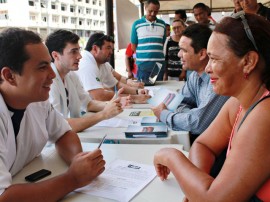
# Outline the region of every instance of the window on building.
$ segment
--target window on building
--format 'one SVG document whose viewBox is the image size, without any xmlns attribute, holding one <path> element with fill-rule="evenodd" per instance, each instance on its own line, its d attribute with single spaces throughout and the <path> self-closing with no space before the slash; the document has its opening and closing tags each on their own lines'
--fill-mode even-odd
<svg viewBox="0 0 270 202">
<path fill-rule="evenodd" d="M 34 6 L 34 1 L 30 0 L 27 2 L 29 2 L 29 6 Z"/>
<path fill-rule="evenodd" d="M 91 33 L 91 31 L 87 30 L 85 32 L 85 37 L 90 37 Z"/>
<path fill-rule="evenodd" d="M 91 20 L 87 20 L 87 26 L 90 26 L 91 24 Z"/>
<path fill-rule="evenodd" d="M 90 14 L 91 10 L 90 8 L 86 8 L 86 14 Z"/>
<path fill-rule="evenodd" d="M 84 2 L 88 3 L 91 1 L 87 0 Z"/>
<path fill-rule="evenodd" d="M 42 20 L 43 22 L 47 22 L 47 16 L 42 16 Z"/>
<path fill-rule="evenodd" d="M 59 21 L 59 20 L 58 16 L 52 16 L 52 22 L 54 23 L 58 23 Z"/>
<path fill-rule="evenodd" d="M 97 3 L 97 0 L 93 0 L 92 3 L 94 5 L 98 4 Z"/>
<path fill-rule="evenodd" d="M 94 21 L 93 24 L 94 26 L 98 26 L 98 21 Z"/>
<path fill-rule="evenodd" d="M 68 18 L 66 17 L 62 17 L 62 23 L 65 24 L 68 22 Z"/>
<path fill-rule="evenodd" d="M 97 15 L 97 10 L 93 10 L 93 15 Z"/>
<path fill-rule="evenodd" d="M 70 12 L 73 12 L 71 13 L 75 12 L 75 6 L 70 6 Z"/>
<path fill-rule="evenodd" d="M 81 14 L 83 14 L 83 8 L 81 7 L 78 8 L 78 13 Z"/>
<path fill-rule="evenodd" d="M 100 11 L 100 17 L 104 16 L 104 12 L 102 11 Z"/>
<path fill-rule="evenodd" d="M 51 9 L 56 10 L 56 5 L 55 4 L 51 4 Z"/>
<path fill-rule="evenodd" d="M 77 33 L 78 36 L 82 37 L 83 35 L 83 30 L 78 30 Z"/>
<path fill-rule="evenodd" d="M 67 6 L 65 4 L 61 4 L 61 11 L 66 11 L 67 10 Z"/>
<path fill-rule="evenodd" d="M 36 15 L 32 14 L 30 14 L 29 18 L 30 16 L 30 21 L 36 21 Z"/>
<path fill-rule="evenodd" d="M 0 11 L 0 20 L 5 20 L 9 19 L 8 14 L 8 12 L 6 11 Z"/>
<path fill-rule="evenodd" d="M 71 18 L 71 24 L 76 24 L 76 18 Z"/>
<path fill-rule="evenodd" d="M 0 0 L 0 3 L 7 3 L 7 0 Z"/>
<path fill-rule="evenodd" d="M 41 2 L 40 4 L 41 8 L 47 8 L 46 3 Z"/>
<path fill-rule="evenodd" d="M 99 6 L 102 6 L 102 2 L 103 1 L 99 0 Z"/>
</svg>

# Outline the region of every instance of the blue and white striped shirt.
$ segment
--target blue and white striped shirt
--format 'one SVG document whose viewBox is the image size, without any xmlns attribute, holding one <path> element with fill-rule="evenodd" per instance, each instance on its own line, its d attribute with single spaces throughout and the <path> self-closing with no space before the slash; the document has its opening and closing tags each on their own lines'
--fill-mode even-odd
<svg viewBox="0 0 270 202">
<path fill-rule="evenodd" d="M 139 67 L 139 68 L 143 70 L 147 70 L 149 67 L 153 67 L 154 66 L 148 63 L 153 63 L 158 62 L 165 61 L 163 50 L 163 46 L 166 39 L 166 34 L 165 23 L 163 20 L 157 19 L 156 21 L 152 22 L 148 21 L 145 17 L 145 16 L 140 19 L 134 22 L 132 27 L 131 36 L 131 43 L 133 44 L 137 44 L 136 55 L 136 63 Z M 143 65 L 144 63 L 148 65 Z"/>
<path fill-rule="evenodd" d="M 162 110 L 160 120 L 165 123 L 174 130 L 180 130 L 189 131 L 193 134 L 200 134 L 209 126 L 216 116 L 222 107 L 229 97 L 225 96 L 221 96 L 214 93 L 210 81 L 210 77 L 204 72 L 200 77 L 197 72 L 193 71 L 190 75 L 188 80 L 181 92 L 184 98 L 177 110 L 177 112 L 173 112 L 166 110 Z"/>
</svg>

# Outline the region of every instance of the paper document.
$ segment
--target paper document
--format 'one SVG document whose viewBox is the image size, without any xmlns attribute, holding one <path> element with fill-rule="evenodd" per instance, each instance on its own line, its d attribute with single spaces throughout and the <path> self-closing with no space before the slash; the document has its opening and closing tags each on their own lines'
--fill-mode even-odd
<svg viewBox="0 0 270 202">
<path fill-rule="evenodd" d="M 168 110 L 173 111 L 175 111 L 182 101 L 183 100 L 183 96 L 180 94 L 176 92 L 171 91 L 165 88 L 161 88 L 161 89 L 157 91 L 155 95 L 147 101 L 147 102 L 153 106 L 156 106 L 163 102 L 166 106 Z"/>
<path fill-rule="evenodd" d="M 102 127 L 111 127 L 115 128 L 120 127 L 121 129 L 121 127 L 125 128 L 129 126 L 127 125 L 136 124 L 134 125 L 139 124 L 140 124 L 141 120 L 141 116 L 140 118 L 138 117 L 133 117 L 131 118 L 129 117 L 126 119 L 114 117 L 113 118 L 109 118 L 111 119 L 101 121 L 95 125 L 93 126 Z"/>
<path fill-rule="evenodd" d="M 140 191 L 149 183 L 155 178 L 156 174 L 154 166 L 150 165 L 142 164 L 134 162 L 122 160 L 117 159 L 110 164 L 108 168 L 97 178 L 93 182 L 86 186 L 82 188 L 76 190 L 76 191 L 91 195 L 107 198 L 122 202 L 128 202 Z"/>
</svg>

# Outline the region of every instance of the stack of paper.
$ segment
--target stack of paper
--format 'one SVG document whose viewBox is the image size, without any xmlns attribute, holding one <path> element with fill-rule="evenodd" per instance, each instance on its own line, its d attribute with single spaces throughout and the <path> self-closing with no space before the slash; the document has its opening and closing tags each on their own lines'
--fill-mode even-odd
<svg viewBox="0 0 270 202">
<path fill-rule="evenodd" d="M 82 192 L 91 195 L 112 199 L 117 201 L 126 202 L 130 201 L 136 194 L 140 191 L 155 178 L 156 174 L 154 166 L 142 164 L 134 162 L 121 160 L 114 160 L 109 166 L 101 175 L 88 185 L 82 188 L 75 190 L 78 192 Z"/>
</svg>

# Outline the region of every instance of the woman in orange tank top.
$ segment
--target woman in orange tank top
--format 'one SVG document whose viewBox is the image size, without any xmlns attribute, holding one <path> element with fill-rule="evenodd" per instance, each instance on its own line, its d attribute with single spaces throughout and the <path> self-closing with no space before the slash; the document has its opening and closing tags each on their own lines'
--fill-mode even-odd
<svg viewBox="0 0 270 202">
<path fill-rule="evenodd" d="M 205 132 L 198 137 L 192 146 L 188 158 L 180 151 L 170 148 L 163 149 L 156 153 L 154 159 L 154 163 L 158 176 L 163 180 L 167 179 L 170 172 L 175 176 L 182 190 L 185 194 L 185 201 L 223 201 L 233 202 L 252 201 L 263 201 L 270 202 L 270 101 L 269 97 L 270 83 L 270 23 L 261 17 L 253 14 L 246 14 L 242 11 L 237 13 L 231 17 L 225 17 L 215 28 L 209 40 L 207 50 L 209 61 L 205 71 L 209 74 L 213 89 L 218 94 L 232 97 L 225 104 L 216 118 Z M 224 163 L 219 173 L 215 178 L 210 175 L 211 169 L 217 157 L 228 147 L 227 155 Z"/>
</svg>

